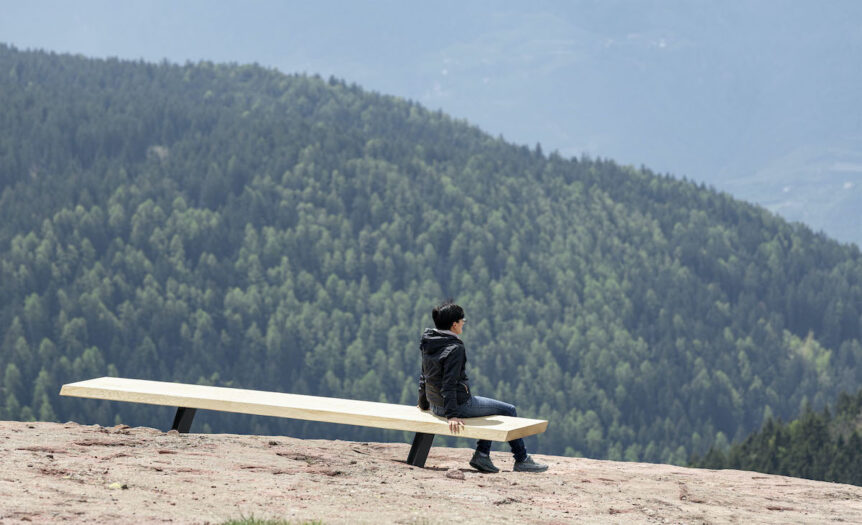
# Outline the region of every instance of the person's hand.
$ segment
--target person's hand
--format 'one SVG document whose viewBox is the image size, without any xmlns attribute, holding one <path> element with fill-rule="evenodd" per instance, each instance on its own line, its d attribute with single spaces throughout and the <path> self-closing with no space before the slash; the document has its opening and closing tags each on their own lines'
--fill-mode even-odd
<svg viewBox="0 0 862 525">
<path fill-rule="evenodd" d="M 448 422 L 450 430 L 453 434 L 458 434 L 464 428 L 464 423 L 462 419 L 458 418 L 448 418 Z"/>
</svg>

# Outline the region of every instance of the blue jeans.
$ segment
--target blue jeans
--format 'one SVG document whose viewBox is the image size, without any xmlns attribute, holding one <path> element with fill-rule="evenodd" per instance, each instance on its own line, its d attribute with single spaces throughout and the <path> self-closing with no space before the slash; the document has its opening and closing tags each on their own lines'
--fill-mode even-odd
<svg viewBox="0 0 862 525">
<path fill-rule="evenodd" d="M 458 412 L 457 417 L 462 418 L 468 418 L 495 415 L 502 415 L 506 416 L 517 417 L 516 409 L 513 405 L 493 399 L 477 396 L 472 396 L 467 402 L 457 407 Z M 508 442 L 516 461 L 523 461 L 528 456 L 523 439 L 519 438 Z M 476 450 L 481 453 L 488 454 L 490 453 L 492 443 L 488 440 L 478 440 Z M 431 405 L 431 409 L 434 414 L 441 417 L 445 417 L 443 407 L 435 405 Z"/>
</svg>

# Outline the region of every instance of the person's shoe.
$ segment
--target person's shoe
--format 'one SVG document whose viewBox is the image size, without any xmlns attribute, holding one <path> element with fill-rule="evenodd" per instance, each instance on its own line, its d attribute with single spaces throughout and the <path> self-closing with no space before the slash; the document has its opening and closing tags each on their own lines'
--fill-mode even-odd
<svg viewBox="0 0 862 525">
<path fill-rule="evenodd" d="M 547 465 L 534 461 L 532 457 L 528 455 L 523 461 L 515 461 L 513 471 L 518 472 L 543 472 L 548 469 L 548 465 Z"/>
<path fill-rule="evenodd" d="M 498 473 L 499 469 L 493 464 L 489 455 L 483 455 L 476 451 L 469 463 L 472 467 L 484 473 Z"/>
</svg>

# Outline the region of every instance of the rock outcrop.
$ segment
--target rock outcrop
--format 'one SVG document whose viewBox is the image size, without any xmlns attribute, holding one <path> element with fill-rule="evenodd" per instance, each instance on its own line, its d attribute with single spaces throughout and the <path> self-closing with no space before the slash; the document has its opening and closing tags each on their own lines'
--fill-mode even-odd
<svg viewBox="0 0 862 525">
<path fill-rule="evenodd" d="M 507 453 L 492 452 L 501 473 L 484 476 L 468 466 L 471 450 L 433 447 L 424 470 L 404 463 L 410 445 L 297 439 L 286 437 L 166 433 L 152 428 L 82 426 L 77 424 L 0 422 L 0 521 L 118 523 L 218 523 L 238 517 L 278 518 L 296 521 L 319 520 L 328 523 L 748 523 L 862 523 L 862 487 L 737 471 L 710 471 L 663 465 L 617 462 L 535 455 L 552 468 L 542 475 L 511 472 L 512 459 Z"/>
</svg>

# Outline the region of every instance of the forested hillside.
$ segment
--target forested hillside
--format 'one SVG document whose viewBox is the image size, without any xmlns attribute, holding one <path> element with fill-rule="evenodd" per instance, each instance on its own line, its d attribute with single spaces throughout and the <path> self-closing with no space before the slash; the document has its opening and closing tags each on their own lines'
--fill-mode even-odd
<svg viewBox="0 0 862 525">
<path fill-rule="evenodd" d="M 692 455 L 745 436 L 773 416 L 793 418 L 807 401 L 819 409 L 843 391 L 856 391 L 862 379 L 862 262 L 859 251 L 705 187 L 602 160 L 566 158 L 488 136 L 475 127 L 401 99 L 370 93 L 339 80 L 281 73 L 255 66 L 126 62 L 0 49 L 0 418 L 168 425 L 167 409 L 57 397 L 61 383 L 110 374 L 415 404 L 419 362 L 418 339 L 436 302 L 451 296 L 467 309 L 468 370 L 476 393 L 513 401 L 522 415 L 550 419 L 549 431 L 537 439 L 540 452 L 683 463 Z M 202 428 L 228 432 L 265 432 L 361 439 L 398 438 L 400 434 L 235 415 L 210 416 Z"/>
<path fill-rule="evenodd" d="M 726 450 L 712 449 L 703 457 L 692 458 L 692 466 L 716 469 L 729 469 L 746 470 L 819 480 L 862 485 L 862 389 L 854 396 L 842 393 L 834 407 L 834 414 L 826 407 L 819 413 L 806 406 L 802 416 L 786 424 L 779 420 L 769 419 L 761 430 Z"/>
</svg>

